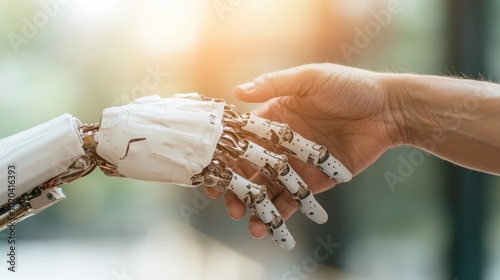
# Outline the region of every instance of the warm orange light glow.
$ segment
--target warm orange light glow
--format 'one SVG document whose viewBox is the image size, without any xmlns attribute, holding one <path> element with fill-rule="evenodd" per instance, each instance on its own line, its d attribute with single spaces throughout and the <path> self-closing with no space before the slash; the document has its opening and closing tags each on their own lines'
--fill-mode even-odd
<svg viewBox="0 0 500 280">
<path fill-rule="evenodd" d="M 200 29 L 200 24 L 204 5 L 198 0 L 185 0 L 183 1 L 152 1 L 142 2 L 140 7 L 132 17 L 135 22 L 133 31 L 138 41 L 147 51 L 160 52 L 180 50 L 194 44 L 198 36 Z"/>
<path fill-rule="evenodd" d="M 85 26 L 102 26 L 105 28 L 112 26 L 120 26 L 126 32 L 132 36 L 129 37 L 146 51 L 160 54 L 180 50 L 195 43 L 200 31 L 200 27 L 205 7 L 205 2 L 200 0 L 168 1 L 148 0 L 137 2 L 133 1 L 125 2 L 113 0 L 104 1 L 92 0 L 78 1 L 68 3 L 68 9 L 72 11 L 71 19 Z"/>
</svg>

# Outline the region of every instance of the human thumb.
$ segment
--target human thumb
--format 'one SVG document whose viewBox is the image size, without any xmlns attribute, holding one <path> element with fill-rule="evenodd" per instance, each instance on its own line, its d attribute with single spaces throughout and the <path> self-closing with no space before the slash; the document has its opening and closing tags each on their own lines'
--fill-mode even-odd
<svg viewBox="0 0 500 280">
<path fill-rule="evenodd" d="M 233 94 L 239 99 L 245 102 L 264 102 L 270 99 L 277 97 L 299 94 L 300 90 L 304 88 L 304 84 L 308 84 L 312 81 L 305 78 L 309 76 L 305 73 L 311 69 L 306 66 L 300 66 L 292 68 L 262 75 L 250 82 L 244 83 L 234 87 Z"/>
</svg>

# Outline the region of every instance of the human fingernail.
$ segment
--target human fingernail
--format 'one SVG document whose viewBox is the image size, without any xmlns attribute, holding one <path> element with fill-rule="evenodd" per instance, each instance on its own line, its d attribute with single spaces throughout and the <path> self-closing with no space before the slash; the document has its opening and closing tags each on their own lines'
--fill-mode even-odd
<svg viewBox="0 0 500 280">
<path fill-rule="evenodd" d="M 249 224 L 250 234 L 254 239 L 262 239 L 266 234 L 268 229 L 267 228 L 262 222 L 252 222 Z"/>
<path fill-rule="evenodd" d="M 254 239 L 258 240 L 263 238 L 265 235 L 265 234 L 263 235 L 259 233 L 251 233 L 251 237 Z"/>
<path fill-rule="evenodd" d="M 247 82 L 249 83 L 245 83 L 237 86 L 236 87 L 247 93 L 252 92 L 255 88 L 256 86 L 254 82 Z"/>
</svg>

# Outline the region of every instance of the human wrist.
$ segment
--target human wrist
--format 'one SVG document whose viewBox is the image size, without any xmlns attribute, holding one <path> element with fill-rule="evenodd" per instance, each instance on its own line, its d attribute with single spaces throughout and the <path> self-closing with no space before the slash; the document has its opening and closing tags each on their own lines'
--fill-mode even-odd
<svg viewBox="0 0 500 280">
<path fill-rule="evenodd" d="M 498 89 L 498 85 L 488 85 L 483 82 L 458 78 L 409 74 L 383 74 L 383 82 L 387 97 L 389 109 L 396 125 L 399 129 L 401 137 L 400 144 L 416 146 L 430 150 L 424 143 L 432 141 L 440 144 L 439 135 L 445 133 L 449 135 L 459 135 L 473 138 L 480 134 L 475 128 L 479 129 L 477 124 L 474 124 L 474 120 L 489 118 L 484 114 L 491 116 L 498 110 L 486 108 L 493 106 L 497 95 L 488 94 Z M 480 105 L 485 110 L 477 110 Z M 491 113 L 486 114 L 487 110 Z"/>
<path fill-rule="evenodd" d="M 499 161 L 497 156 L 500 151 L 500 132 L 495 127 L 500 121 L 500 85 L 483 81 L 451 77 L 403 74 L 380 74 L 387 101 L 387 107 L 400 134 L 395 141 L 400 140 L 400 145 L 409 145 L 423 149 L 453 163 L 473 169 L 500 175 Z"/>
<path fill-rule="evenodd" d="M 410 145 L 416 141 L 417 136 L 414 129 L 416 121 L 415 116 L 411 116 L 412 112 L 413 111 L 408 108 L 414 105 L 413 92 L 415 89 L 410 86 L 411 75 L 405 74 L 382 73 L 378 76 L 386 104 L 384 116 L 389 136 L 394 146 L 405 145 Z"/>
</svg>

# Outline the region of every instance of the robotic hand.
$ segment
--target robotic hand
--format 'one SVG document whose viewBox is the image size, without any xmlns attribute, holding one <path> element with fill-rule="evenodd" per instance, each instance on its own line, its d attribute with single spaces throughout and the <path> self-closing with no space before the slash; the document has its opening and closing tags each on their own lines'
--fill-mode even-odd
<svg viewBox="0 0 500 280">
<path fill-rule="evenodd" d="M 287 156 L 271 152 L 246 138 L 250 137 L 275 146 L 280 150 L 315 166 L 329 177 L 339 182 L 349 181 L 352 176 L 349 170 L 330 154 L 327 149 L 306 139 L 294 132 L 285 124 L 270 121 L 248 113 L 240 114 L 233 106 L 220 99 L 214 99 L 194 94 L 179 94 L 169 98 L 150 96 L 137 99 L 128 105 L 104 109 L 100 123 L 88 125 L 67 114 L 25 131 L 0 140 L 0 230 L 37 213 L 65 198 L 58 186 L 75 180 L 88 174 L 97 166 L 107 175 L 149 181 L 164 182 L 193 187 L 203 185 L 233 192 L 267 225 L 270 237 L 287 250 L 293 249 L 295 242 L 279 213 L 268 197 L 265 186 L 255 184 L 233 171 L 227 166 L 226 159 L 245 160 L 249 162 L 277 185 L 286 189 L 291 193 L 301 211 L 318 224 L 326 222 L 327 214 L 314 198 L 312 192 L 287 162 Z"/>
</svg>

